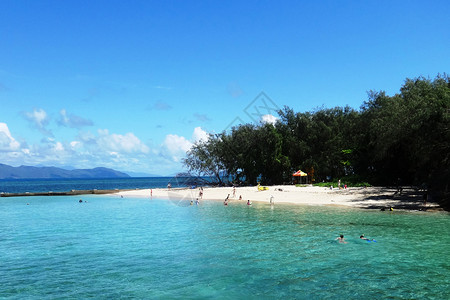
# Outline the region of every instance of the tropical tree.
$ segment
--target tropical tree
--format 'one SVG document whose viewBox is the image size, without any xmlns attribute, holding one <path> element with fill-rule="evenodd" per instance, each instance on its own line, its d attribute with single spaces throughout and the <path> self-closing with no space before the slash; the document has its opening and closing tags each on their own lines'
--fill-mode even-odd
<svg viewBox="0 0 450 300">
<path fill-rule="evenodd" d="M 194 144 L 188 152 L 186 158 L 183 160 L 183 164 L 187 167 L 189 171 L 197 176 L 208 176 L 214 179 L 219 184 L 223 184 L 223 177 L 226 169 L 222 158 L 222 148 L 220 136 L 213 135 L 209 135 L 209 137 L 206 141 L 202 140 Z"/>
</svg>

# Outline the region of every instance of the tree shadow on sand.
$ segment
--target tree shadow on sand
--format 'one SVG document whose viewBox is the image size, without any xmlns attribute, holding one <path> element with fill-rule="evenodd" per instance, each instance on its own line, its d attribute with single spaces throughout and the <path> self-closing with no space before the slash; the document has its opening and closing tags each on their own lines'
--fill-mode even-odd
<svg viewBox="0 0 450 300">
<path fill-rule="evenodd" d="M 363 200 L 373 202 L 369 205 L 364 205 L 364 208 L 371 209 L 389 210 L 392 206 L 393 209 L 414 210 L 418 210 L 422 211 L 429 210 L 441 210 L 439 203 L 432 201 L 428 195 L 426 190 L 420 189 L 413 187 L 402 187 L 401 189 L 393 188 L 385 188 L 381 189 L 379 194 L 375 195 L 367 191 L 367 196 L 363 198 Z M 351 202 L 359 202 L 362 200 L 356 200 L 356 199 Z M 372 203 L 374 202 L 380 202 L 378 203 Z"/>
</svg>

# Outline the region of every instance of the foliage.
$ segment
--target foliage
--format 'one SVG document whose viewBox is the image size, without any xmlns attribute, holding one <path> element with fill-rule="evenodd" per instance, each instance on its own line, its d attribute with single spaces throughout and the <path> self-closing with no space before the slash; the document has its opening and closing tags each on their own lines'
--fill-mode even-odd
<svg viewBox="0 0 450 300">
<path fill-rule="evenodd" d="M 342 188 L 345 184 L 348 187 L 371 187 L 372 185 L 359 176 L 355 175 L 351 175 L 349 176 L 345 176 L 341 178 L 340 177 L 341 182 L 341 186 Z M 334 179 L 328 182 L 321 182 L 314 184 L 314 186 L 327 187 L 333 186 L 333 188 L 337 188 L 338 187 L 339 179 Z"/>
<path fill-rule="evenodd" d="M 397 95 L 389 96 L 382 91 L 371 91 L 359 111 L 348 107 L 321 108 L 309 112 L 297 113 L 287 106 L 279 111 L 280 118 L 276 124 L 246 124 L 235 127 L 229 132 L 210 136 L 209 141 L 196 143 L 188 153 L 185 163 L 189 170 L 202 175 L 210 175 L 215 177 L 220 184 L 225 176 L 237 183 L 255 184 L 259 177 L 262 184 L 275 184 L 292 182 L 292 173 L 300 169 L 308 173 L 309 180 L 335 182 L 340 178 L 357 178 L 357 180 L 349 180 L 348 185 L 366 185 L 370 182 L 375 184 L 388 185 L 403 184 L 426 185 L 436 197 L 445 198 L 449 195 L 450 161 L 450 81 L 447 75 L 439 75 L 433 80 L 423 78 L 407 79 Z"/>
<path fill-rule="evenodd" d="M 187 153 L 187 157 L 183 160 L 184 165 L 188 168 L 189 172 L 193 173 L 198 176 L 207 176 L 211 177 L 215 179 L 217 183 L 222 184 L 223 171 L 225 170 L 224 164 L 222 156 L 223 150 L 221 147 L 222 145 L 220 136 L 210 135 L 208 141 L 201 140 L 193 145 L 191 149 Z"/>
</svg>

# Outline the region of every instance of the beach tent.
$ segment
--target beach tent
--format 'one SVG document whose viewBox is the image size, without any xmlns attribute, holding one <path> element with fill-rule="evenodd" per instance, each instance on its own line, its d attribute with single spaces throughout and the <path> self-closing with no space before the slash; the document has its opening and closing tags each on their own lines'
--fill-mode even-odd
<svg viewBox="0 0 450 300">
<path fill-rule="evenodd" d="M 303 177 L 307 177 L 307 175 L 308 174 L 300 170 L 296 171 L 298 172 L 293 173 L 292 177 L 293 176 L 296 177 L 301 177 L 299 178 Z M 306 184 L 307 182 L 307 178 L 306 179 Z"/>
</svg>

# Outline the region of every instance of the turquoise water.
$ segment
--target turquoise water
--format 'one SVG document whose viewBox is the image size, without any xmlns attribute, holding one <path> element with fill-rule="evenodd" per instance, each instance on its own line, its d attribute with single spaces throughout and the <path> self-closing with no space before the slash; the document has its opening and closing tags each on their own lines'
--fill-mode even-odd
<svg viewBox="0 0 450 300">
<path fill-rule="evenodd" d="M 82 196 L 88 203 L 78 203 L 79 197 L 29 197 L 0 199 L 0 299 L 104 298 L 203 299 L 363 299 L 377 298 L 400 299 L 446 299 L 450 297 L 448 282 L 450 277 L 450 216 L 445 213 L 386 212 L 336 208 L 283 205 L 276 205 L 272 210 L 268 204 L 255 204 L 251 207 L 233 201 L 227 208 L 219 202 L 202 202 L 198 207 L 180 201 L 121 198 L 114 196 Z M 348 244 L 340 244 L 334 240 L 339 233 L 344 233 Z M 361 233 L 378 241 L 370 243 L 358 239 Z"/>
</svg>

